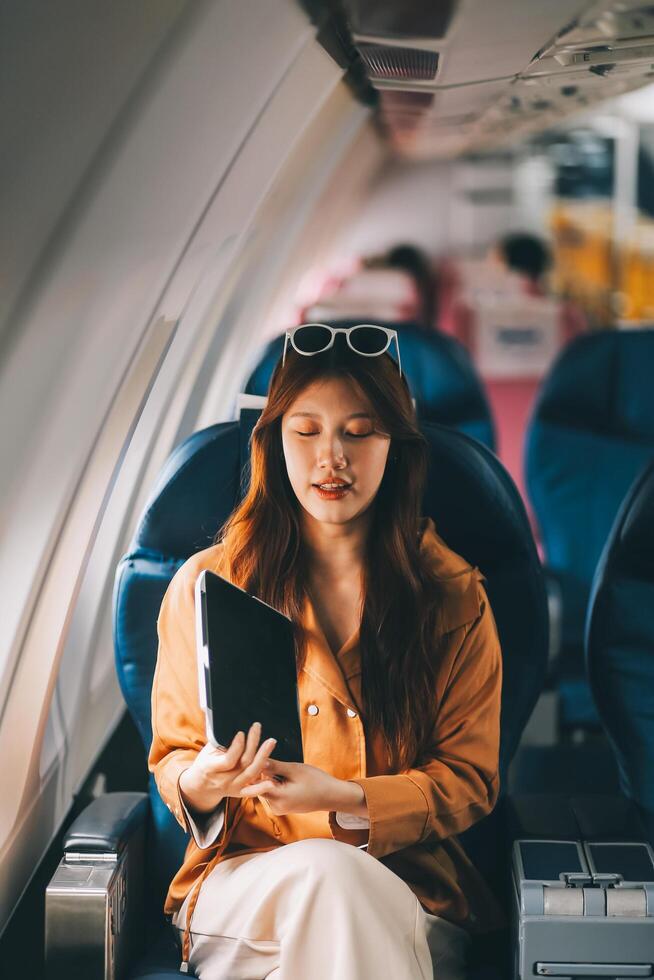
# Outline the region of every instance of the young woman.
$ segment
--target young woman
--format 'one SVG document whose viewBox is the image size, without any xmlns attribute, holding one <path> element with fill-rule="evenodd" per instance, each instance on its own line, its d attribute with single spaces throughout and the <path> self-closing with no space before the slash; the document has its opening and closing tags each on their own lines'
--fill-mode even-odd
<svg viewBox="0 0 654 980">
<path fill-rule="evenodd" d="M 420 513 L 428 453 L 399 364 L 387 352 L 394 331 L 356 327 L 345 331 L 303 326 L 288 333 L 284 356 L 274 371 L 266 406 L 252 434 L 250 490 L 220 532 L 215 545 L 194 555 L 177 571 L 164 597 L 158 621 L 160 644 L 152 698 L 153 741 L 149 761 L 162 797 L 191 837 L 183 865 L 170 886 L 165 908 L 182 934 L 183 967 L 204 980 L 334 980 L 463 980 L 469 934 L 497 927 L 502 913 L 455 837 L 493 809 L 497 797 L 501 658 L 496 629 L 479 572 L 450 550 Z M 205 723 L 197 692 L 193 591 L 197 574 L 209 567 L 289 615 L 296 626 L 298 687 L 305 764 L 275 762 L 271 739 L 260 745 L 260 727 L 238 733 L 226 752 L 205 744 Z"/>
</svg>

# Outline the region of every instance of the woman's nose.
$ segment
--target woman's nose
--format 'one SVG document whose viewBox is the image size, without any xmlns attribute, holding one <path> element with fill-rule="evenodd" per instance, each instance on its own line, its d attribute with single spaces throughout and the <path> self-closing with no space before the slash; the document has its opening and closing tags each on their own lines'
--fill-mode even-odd
<svg viewBox="0 0 654 980">
<path fill-rule="evenodd" d="M 343 451 L 343 447 L 339 440 L 329 440 L 319 447 L 319 466 L 326 466 L 343 467 L 346 463 Z"/>
</svg>

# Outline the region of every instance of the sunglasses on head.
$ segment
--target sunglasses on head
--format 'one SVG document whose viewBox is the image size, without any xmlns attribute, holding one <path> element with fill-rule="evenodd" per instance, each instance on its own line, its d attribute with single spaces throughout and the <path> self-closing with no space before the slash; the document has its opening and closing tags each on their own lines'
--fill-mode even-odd
<svg viewBox="0 0 654 980">
<path fill-rule="evenodd" d="M 340 333 L 345 334 L 347 343 L 351 350 L 363 356 L 370 357 L 379 356 L 387 351 L 394 339 L 397 352 L 399 373 L 402 377 L 400 353 L 397 332 L 396 330 L 372 324 L 360 324 L 345 328 L 335 328 L 325 324 L 309 323 L 300 325 L 286 331 L 282 363 L 284 365 L 289 342 L 298 354 L 309 356 L 324 352 L 333 346 L 336 334 Z"/>
</svg>

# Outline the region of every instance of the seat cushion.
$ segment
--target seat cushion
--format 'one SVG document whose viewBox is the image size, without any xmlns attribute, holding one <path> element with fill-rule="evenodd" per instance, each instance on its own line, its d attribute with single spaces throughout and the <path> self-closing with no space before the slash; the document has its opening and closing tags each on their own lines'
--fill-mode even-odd
<svg viewBox="0 0 654 980">
<path fill-rule="evenodd" d="M 172 977 L 187 977 L 188 979 L 189 974 L 183 973 L 176 969 L 163 969 L 151 971 L 130 973 L 130 980 L 167 980 Z"/>
<path fill-rule="evenodd" d="M 166 980 L 173 977 L 189 976 L 179 972 L 180 952 L 172 928 L 166 923 L 149 947 L 134 966 L 128 976 L 128 980 Z M 504 980 L 504 971 L 497 966 L 487 964 L 473 964 L 468 971 L 468 980 Z M 493 936 L 493 947 L 501 946 L 506 940 L 506 936 L 497 937 Z M 477 950 L 476 959 L 480 954 L 485 959 L 484 952 Z M 479 938 L 475 946 L 486 945 L 482 939 L 480 944 Z"/>
<path fill-rule="evenodd" d="M 188 974 L 181 974 L 179 970 L 181 959 L 180 951 L 173 928 L 166 921 L 161 926 L 155 933 L 153 938 L 148 944 L 146 949 L 134 964 L 128 975 L 128 980 L 160 980 L 171 977 L 188 976 Z"/>
</svg>

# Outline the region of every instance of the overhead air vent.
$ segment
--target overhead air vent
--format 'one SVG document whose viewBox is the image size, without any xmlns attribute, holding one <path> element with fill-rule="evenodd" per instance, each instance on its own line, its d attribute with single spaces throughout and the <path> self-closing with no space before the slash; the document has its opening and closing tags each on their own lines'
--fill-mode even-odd
<svg viewBox="0 0 654 980">
<path fill-rule="evenodd" d="M 367 68 L 368 74 L 371 81 L 379 80 L 398 81 L 429 81 L 435 78 L 438 67 L 438 53 L 433 51 L 374 44 L 358 44 L 357 48 Z"/>
</svg>

